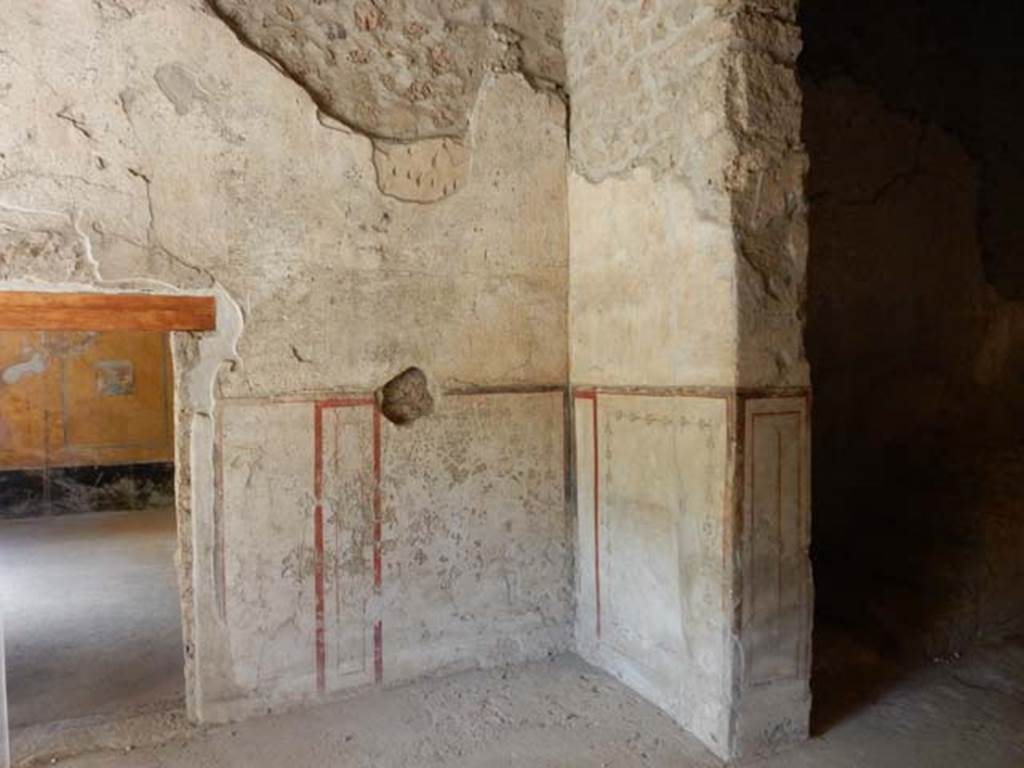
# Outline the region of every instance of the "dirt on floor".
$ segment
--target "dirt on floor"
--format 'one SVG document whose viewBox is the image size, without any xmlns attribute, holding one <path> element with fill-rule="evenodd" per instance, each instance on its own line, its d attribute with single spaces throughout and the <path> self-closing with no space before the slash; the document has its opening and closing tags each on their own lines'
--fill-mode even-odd
<svg viewBox="0 0 1024 768">
<path fill-rule="evenodd" d="M 145 736 L 129 729 L 105 743 L 114 749 L 57 762 L 70 768 L 189 768 L 286 766 L 293 768 L 334 765 L 350 768 L 432 768 L 437 766 L 500 767 L 710 768 L 721 764 L 663 714 L 615 681 L 570 654 L 545 662 L 489 671 L 473 671 L 372 692 L 307 710 L 223 727 L 193 730 L 170 728 L 170 740 L 159 746 L 135 747 L 131 741 Z M 863 653 L 818 670 L 823 689 L 817 696 L 827 716 L 817 722 L 822 732 L 802 747 L 749 766 L 761 768 L 1015 768 L 1024 767 L 1024 645 L 1023 641 L 982 648 L 965 658 L 941 660 L 900 675 L 863 674 L 888 666 Z M 829 692 L 854 678 L 873 679 L 873 684 Z"/>
</svg>

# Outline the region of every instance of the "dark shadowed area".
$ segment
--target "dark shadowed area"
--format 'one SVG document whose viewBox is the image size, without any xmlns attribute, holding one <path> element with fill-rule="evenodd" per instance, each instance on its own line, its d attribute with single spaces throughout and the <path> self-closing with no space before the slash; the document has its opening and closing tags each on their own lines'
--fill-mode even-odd
<svg viewBox="0 0 1024 768">
<path fill-rule="evenodd" d="M 807 345 L 814 383 L 814 557 L 817 598 L 817 655 L 835 661 L 835 629 L 867 654 L 922 660 L 953 656 L 974 643 L 1010 636 L 1024 628 L 1024 270 L 1024 187 L 1020 182 L 1024 159 L 1024 52 L 1018 37 L 1024 15 L 1019 4 L 911 0 L 851 2 L 804 2 L 801 18 L 806 47 L 800 62 L 805 107 L 803 135 L 809 154 L 810 245 Z M 817 705 L 830 696 L 828 685 L 815 685 Z"/>
</svg>

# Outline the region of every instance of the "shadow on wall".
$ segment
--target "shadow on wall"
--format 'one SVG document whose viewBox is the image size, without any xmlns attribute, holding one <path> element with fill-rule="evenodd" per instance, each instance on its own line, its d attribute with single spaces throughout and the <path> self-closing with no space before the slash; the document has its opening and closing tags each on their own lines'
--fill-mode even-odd
<svg viewBox="0 0 1024 768">
<path fill-rule="evenodd" d="M 804 139 L 811 159 L 808 351 L 814 378 L 814 559 L 817 589 L 818 656 L 827 661 L 834 628 L 867 642 L 873 653 L 922 658 L 954 653 L 974 641 L 1011 634 L 1024 628 L 1024 330 L 1024 173 L 1024 53 L 1015 37 L 1024 13 L 1017 8 L 979 10 L 974 3 L 926 0 L 821 1 L 804 4 L 801 21 L 806 45 L 800 65 L 805 97 Z"/>
</svg>

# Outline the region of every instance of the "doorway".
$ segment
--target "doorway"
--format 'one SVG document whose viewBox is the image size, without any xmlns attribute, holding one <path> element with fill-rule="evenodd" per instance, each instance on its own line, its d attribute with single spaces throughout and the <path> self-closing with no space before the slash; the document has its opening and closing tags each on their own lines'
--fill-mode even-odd
<svg viewBox="0 0 1024 768">
<path fill-rule="evenodd" d="M 176 553 L 179 548 L 175 496 L 175 411 L 171 332 L 213 330 L 215 300 L 206 297 L 0 292 L 0 607 L 3 611 L 4 649 L 0 653 L 6 703 L 0 741 L 6 728 L 17 743 L 19 734 L 60 725 L 102 722 L 185 705 L 184 649 Z"/>
<path fill-rule="evenodd" d="M 991 3 L 984 9 L 963 0 L 845 1 L 802 3 L 800 22 L 806 47 L 799 62 L 804 106 L 803 140 L 810 158 L 807 352 L 814 378 L 814 511 L 812 555 L 816 585 L 814 707 L 817 733 L 825 732 L 919 679 L 946 670 L 955 682 L 973 676 L 972 660 L 991 653 L 986 668 L 1001 667 L 1002 685 L 1024 684 L 1019 669 L 1024 618 L 1024 273 L 1024 240 L 1021 228 L 1024 109 L 1024 53 L 1017 36 L 1024 18 L 1020 3 Z"/>
</svg>

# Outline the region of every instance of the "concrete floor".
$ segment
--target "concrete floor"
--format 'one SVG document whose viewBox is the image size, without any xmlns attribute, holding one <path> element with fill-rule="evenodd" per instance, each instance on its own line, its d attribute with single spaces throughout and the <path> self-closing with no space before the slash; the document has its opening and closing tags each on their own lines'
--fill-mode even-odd
<svg viewBox="0 0 1024 768">
<path fill-rule="evenodd" d="M 458 766 L 485 768 L 504 766 L 599 768 L 710 768 L 720 763 L 666 717 L 602 673 L 569 655 L 546 662 L 500 670 L 477 671 L 362 695 L 305 711 L 206 730 L 182 731 L 162 746 L 103 752 L 57 762 L 70 768 L 260 768 L 264 766 L 378 768 Z M 801 748 L 752 765 L 764 768 L 1015 768 L 1024 767 L 1024 643 L 1007 643 L 949 663 L 940 663 L 895 677 L 863 676 L 865 657 L 852 658 L 843 669 L 823 669 L 819 700 L 830 718 L 824 733 Z M 861 678 L 857 686 L 831 690 L 842 676 Z"/>
<path fill-rule="evenodd" d="M 183 658 L 178 590 L 173 558 L 176 544 L 175 520 L 172 508 L 142 511 L 86 514 L 52 518 L 0 522 L 0 601 L 5 619 L 9 711 L 12 731 L 20 727 L 96 715 L 109 715 L 161 704 L 180 705 L 183 695 Z"/>
</svg>

